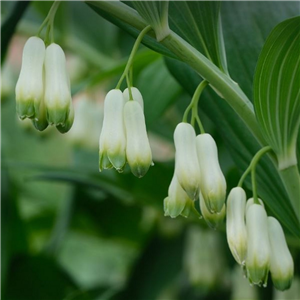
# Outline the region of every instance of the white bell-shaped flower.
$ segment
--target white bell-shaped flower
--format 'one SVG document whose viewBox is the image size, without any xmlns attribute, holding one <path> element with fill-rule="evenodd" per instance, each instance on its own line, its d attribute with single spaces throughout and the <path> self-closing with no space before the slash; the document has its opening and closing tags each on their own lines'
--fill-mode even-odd
<svg viewBox="0 0 300 300">
<path fill-rule="evenodd" d="M 268 228 L 267 215 L 265 210 L 263 206 L 258 204 L 252 204 L 248 209 L 246 213 L 247 242 L 247 255 L 246 262 L 247 276 L 250 282 L 254 284 L 266 286 L 267 282 L 268 275 L 270 263 L 270 248 L 268 232 Z"/>
<path fill-rule="evenodd" d="M 246 205 L 245 214 L 246 214 L 250 206 L 253 206 L 251 205 L 255 204 L 254 200 L 255 199 L 251 198 L 247 200 Z M 258 198 L 258 202 L 264 207 L 265 207 L 263 202 L 262 200 Z"/>
<path fill-rule="evenodd" d="M 16 93 L 16 109 L 18 114 L 21 119 L 27 118 L 34 118 L 36 113 L 38 114 L 39 107 L 44 95 L 43 69 L 45 54 L 45 45 L 43 40 L 37 37 L 32 37 L 27 40 L 23 50 L 22 65 L 20 74 L 17 83 L 15 91 Z"/>
<path fill-rule="evenodd" d="M 195 130 L 190 124 L 182 122 L 178 124 L 175 130 L 174 135 L 174 142 L 176 150 L 175 159 L 175 169 L 176 175 L 180 184 L 189 196 L 193 200 L 198 199 L 200 178 L 200 173 L 197 155 L 196 150 L 196 142 L 195 144 L 196 137 Z"/>
<path fill-rule="evenodd" d="M 70 123 L 69 115 L 73 110 L 71 109 L 72 103 L 70 84 L 69 79 L 66 68 L 66 60 L 64 52 L 60 46 L 54 43 L 53 43 L 48 46 L 46 50 L 45 61 L 45 102 L 47 113 L 48 121 L 50 125 L 61 125 L 61 127 L 68 126 L 64 123 Z"/>
<path fill-rule="evenodd" d="M 165 216 L 170 216 L 171 218 L 175 218 L 180 215 L 183 214 L 186 218 L 189 214 L 189 209 L 191 200 L 185 191 L 184 191 L 179 183 L 175 173 L 174 174 L 171 183 L 168 190 L 168 195 L 169 196 L 164 199 L 164 208 Z M 185 213 L 183 213 L 185 207 L 186 209 Z"/>
<path fill-rule="evenodd" d="M 245 262 L 247 251 L 247 233 L 245 221 L 246 194 L 242 187 L 234 187 L 230 192 L 227 201 L 226 229 L 227 241 L 232 254 L 235 259 L 239 264 L 243 265 Z"/>
<path fill-rule="evenodd" d="M 220 212 L 218 213 L 211 213 L 208 209 L 206 205 L 206 203 L 203 196 L 202 195 L 201 191 L 199 194 L 200 202 L 200 207 L 202 215 L 207 224 L 213 229 L 217 229 L 222 222 L 223 222 L 226 212 L 226 207 L 224 203 L 223 206 Z"/>
<path fill-rule="evenodd" d="M 130 96 L 128 88 L 127 88 L 123 91 L 123 95 L 125 103 L 129 101 L 129 100 L 133 100 L 138 102 L 141 106 L 143 111 L 144 111 L 144 103 L 142 95 L 138 89 L 134 87 L 131 87 L 131 91 L 133 99 L 130 99 Z"/>
<path fill-rule="evenodd" d="M 226 182 L 223 174 L 219 165 L 217 147 L 215 142 L 211 135 L 207 134 L 201 134 L 196 137 L 196 146 L 199 164 L 200 166 L 200 177 L 201 175 L 200 187 L 202 195 L 204 198 L 206 205 L 208 209 L 211 213 L 216 213 L 220 212 L 223 208 L 225 202 L 226 192 Z"/>
<path fill-rule="evenodd" d="M 144 176 L 147 172 L 149 168 L 152 163 L 152 154 L 146 129 L 144 114 L 140 104 L 136 101 L 129 100 L 124 107 L 124 117 L 126 133 L 127 144 L 126 145 L 126 157 L 129 165 L 133 174 L 139 178 Z"/>
<path fill-rule="evenodd" d="M 124 108 L 124 101 L 122 92 L 118 89 L 113 89 L 106 95 L 104 103 L 104 115 L 103 124 L 100 136 L 99 147 L 99 170 L 111 168 L 113 166 L 117 171 L 121 172 L 126 162 L 126 155 L 125 151 L 126 147 L 126 138 L 125 133 L 123 112 Z"/>
<path fill-rule="evenodd" d="M 272 217 L 268 217 L 268 228 L 270 244 L 270 270 L 273 283 L 276 289 L 283 291 L 290 288 L 293 277 L 294 271 L 294 266 L 293 259 L 288 248 L 285 238 L 283 230 L 280 224 L 276 219 Z"/>
</svg>

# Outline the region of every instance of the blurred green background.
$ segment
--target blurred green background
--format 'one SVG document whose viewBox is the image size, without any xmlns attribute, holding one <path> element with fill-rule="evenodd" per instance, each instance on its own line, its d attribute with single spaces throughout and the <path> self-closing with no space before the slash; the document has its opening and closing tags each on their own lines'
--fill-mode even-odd
<svg viewBox="0 0 300 300">
<path fill-rule="evenodd" d="M 55 19 L 55 40 L 66 52 L 76 115 L 76 120 L 70 132 L 63 135 L 53 128 L 47 128 L 45 132 L 38 133 L 29 121 L 20 121 L 16 116 L 14 90 L 20 69 L 23 46 L 28 37 L 36 34 L 53 2 L 1 2 L 2 32 L 1 104 L 2 129 L 1 142 L 1 194 L 2 198 L 1 217 L 2 234 L 1 239 L 1 294 L 3 300 L 88 300 L 121 299 L 125 300 L 268 299 L 300 299 L 300 283 L 297 275 L 291 290 L 284 293 L 276 292 L 270 283 L 266 289 L 251 287 L 234 261 L 228 249 L 224 226 L 217 231 L 210 230 L 204 221 L 196 218 L 183 218 L 171 219 L 163 217 L 163 199 L 166 197 L 174 166 L 173 132 L 190 100 L 190 95 L 172 76 L 162 56 L 141 45 L 134 64 L 134 85 L 139 88 L 144 98 L 146 122 L 155 163 L 143 179 L 136 179 L 127 168 L 122 175 L 112 170 L 98 173 L 98 143 L 103 115 L 102 105 L 106 93 L 115 86 L 124 68 L 134 42 L 130 35 L 102 18 L 83 2 L 62 2 Z M 224 23 L 229 25 L 234 13 L 243 20 L 239 27 L 249 33 L 253 22 L 258 26 L 242 43 L 231 41 L 226 44 L 229 68 L 234 77 L 241 79 L 241 84 L 247 93 L 251 96 L 251 80 L 258 54 L 269 31 L 280 21 L 294 14 L 295 3 L 266 4 L 236 3 L 224 3 Z M 217 140 L 221 167 L 226 177 L 229 191 L 238 181 L 241 171 L 236 165 L 212 116 L 200 110 L 205 129 Z M 299 243 L 291 239 L 291 249 L 296 259 L 295 264 L 299 261 Z M 224 30 L 225 41 L 233 36 L 233 26 Z M 236 54 L 238 45 L 244 48 L 242 57 Z M 260 17 L 270 18 L 263 26 Z M 253 15 L 242 18 L 246 11 L 251 11 Z M 204 102 L 211 96 L 204 94 Z M 6 41 L 10 42 L 5 54 Z"/>
</svg>

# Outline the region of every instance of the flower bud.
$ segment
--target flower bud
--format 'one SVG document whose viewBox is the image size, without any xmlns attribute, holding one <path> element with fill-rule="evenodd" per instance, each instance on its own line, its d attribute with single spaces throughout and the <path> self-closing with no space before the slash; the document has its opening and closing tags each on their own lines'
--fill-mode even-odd
<svg viewBox="0 0 300 300">
<path fill-rule="evenodd" d="M 293 277 L 294 270 L 294 266 L 293 259 L 289 251 L 285 238 L 283 230 L 280 224 L 276 219 L 272 217 L 268 217 L 268 228 L 270 244 L 270 270 L 273 283 L 276 289 L 283 291 L 290 288 Z"/>
<path fill-rule="evenodd" d="M 220 167 L 218 159 L 217 147 L 215 142 L 211 135 L 207 134 L 201 134 L 196 137 L 196 146 L 199 164 L 200 166 L 200 174 L 201 178 L 200 185 L 201 192 L 206 204 L 206 206 L 211 213 L 216 213 L 220 212 L 223 208 L 225 202 L 226 192 L 226 182 L 223 174 Z"/>
<path fill-rule="evenodd" d="M 252 206 L 254 203 L 255 205 L 254 200 L 255 199 L 251 198 L 247 200 L 246 204 L 246 208 L 245 212 L 246 214 L 250 206 Z M 264 207 L 264 204 L 262 200 L 258 198 L 259 203 Z"/>
<path fill-rule="evenodd" d="M 175 130 L 174 135 L 174 141 L 176 150 L 175 159 L 175 169 L 176 175 L 180 184 L 192 200 L 195 200 L 198 196 L 199 192 L 200 174 L 199 166 L 197 157 L 195 139 L 196 137 L 194 129 L 190 124 L 182 122 L 178 124 Z"/>
<path fill-rule="evenodd" d="M 48 121 L 50 125 L 61 125 L 61 128 L 68 125 L 64 124 L 67 122 L 69 125 L 70 123 L 69 113 L 72 113 L 71 107 L 72 103 L 69 78 L 67 74 L 65 54 L 60 46 L 54 43 L 53 43 L 46 48 L 45 63 L 45 102 L 47 114 Z"/>
<path fill-rule="evenodd" d="M 143 98 L 140 92 L 137 88 L 133 87 L 131 87 L 131 91 L 133 99 L 130 99 L 136 101 L 141 105 L 143 112 L 144 110 L 144 103 Z M 130 97 L 128 88 L 127 88 L 123 91 L 124 103 L 128 102 Z"/>
<path fill-rule="evenodd" d="M 21 70 L 16 87 L 16 109 L 18 114 L 21 119 L 28 118 L 33 118 L 38 111 L 41 101 L 44 96 L 43 71 L 43 67 L 45 55 L 45 46 L 44 42 L 40 38 L 36 37 L 29 38 L 24 47 L 22 61 L 22 65 Z"/>
<path fill-rule="evenodd" d="M 125 104 L 124 111 L 124 117 L 126 133 L 127 142 L 126 147 L 126 157 L 129 165 L 133 174 L 139 178 L 144 176 L 147 172 L 149 168 L 152 163 L 152 154 L 147 134 L 144 115 L 143 111 L 140 104 L 136 101 L 129 101 Z"/>
<path fill-rule="evenodd" d="M 106 95 L 104 103 L 104 115 L 102 131 L 101 130 L 99 145 L 99 170 L 111 168 L 113 166 L 117 171 L 121 172 L 126 162 L 126 156 L 125 152 L 126 146 L 126 141 L 123 116 L 124 102 L 123 95 L 121 91 L 117 89 L 113 89 Z"/>
<path fill-rule="evenodd" d="M 235 259 L 238 263 L 243 265 L 245 262 L 247 250 L 247 234 L 245 220 L 246 195 L 244 190 L 239 187 L 235 187 L 230 191 L 227 202 L 226 230 L 227 237 L 227 241 L 232 254 Z"/>
<path fill-rule="evenodd" d="M 211 213 L 206 206 L 206 203 L 200 191 L 199 197 L 200 199 L 200 207 L 202 215 L 207 224 L 213 229 L 217 229 L 219 225 L 223 222 L 226 212 L 226 211 L 225 203 L 219 213 Z"/>
<path fill-rule="evenodd" d="M 251 283 L 266 286 L 267 282 L 268 275 L 270 262 L 270 249 L 268 233 L 268 228 L 267 215 L 263 206 L 258 204 L 252 204 L 248 209 L 246 213 L 247 242 L 247 256 L 246 261 L 247 277 Z"/>
<path fill-rule="evenodd" d="M 168 191 L 168 196 L 164 201 L 164 206 L 165 216 L 170 216 L 171 218 L 175 218 L 183 212 L 184 208 L 189 206 L 189 201 L 192 201 L 185 192 L 180 185 L 175 174 L 174 174 L 170 185 Z M 187 211 L 184 216 L 188 216 L 189 212 Z"/>
</svg>

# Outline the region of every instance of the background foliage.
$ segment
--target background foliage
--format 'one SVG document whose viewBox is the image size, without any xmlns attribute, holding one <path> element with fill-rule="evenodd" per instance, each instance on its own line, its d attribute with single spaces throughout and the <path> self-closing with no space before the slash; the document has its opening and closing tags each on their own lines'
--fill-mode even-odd
<svg viewBox="0 0 300 300">
<path fill-rule="evenodd" d="M 3 56 L 1 101 L 2 111 L 2 155 L 1 184 L 2 202 L 1 219 L 2 231 L 1 272 L 2 298 L 7 300 L 106 299 L 239 299 L 248 297 L 254 299 L 296 299 L 300 295 L 297 281 L 288 295 L 274 293 L 271 284 L 264 290 L 250 289 L 246 281 L 242 279 L 228 250 L 224 228 L 217 232 L 211 231 L 201 219 L 164 218 L 162 205 L 173 171 L 173 132 L 182 115 L 199 80 L 194 71 L 178 61 L 151 38 L 146 39 L 148 46 L 166 54 L 167 58 L 142 46 L 134 63 L 134 82 L 144 96 L 147 127 L 151 135 L 156 157 L 155 165 L 143 179 L 137 179 L 126 169 L 123 175 L 112 171 L 98 173 L 98 154 L 97 145 L 91 148 L 73 143 L 67 134 L 62 136 L 50 128 L 42 135 L 17 120 L 15 111 L 14 88 L 19 70 L 22 47 L 28 37 L 35 34 L 50 8 L 51 2 L 33 2 L 25 4 L 13 2 L 2 2 L 2 54 L 5 54 L 6 41 L 10 43 L 6 57 Z M 55 41 L 61 45 L 69 57 L 72 89 L 76 102 L 85 97 L 101 101 L 106 92 L 115 85 L 124 67 L 134 41 L 137 31 L 106 14 L 79 2 L 63 2 L 55 19 Z M 213 58 L 241 87 L 251 100 L 254 70 L 259 54 L 270 31 L 281 21 L 299 14 L 298 2 L 225 2 L 220 6 L 227 61 L 213 49 Z M 200 100 L 200 111 L 206 130 L 214 136 L 218 144 L 221 166 L 228 182 L 228 192 L 236 183 L 258 146 L 241 121 L 224 101 L 209 88 Z M 287 196 L 269 160 L 264 158 L 259 169 L 259 195 L 267 202 L 269 214 L 279 217 L 285 228 L 296 265 L 299 260 L 299 229 L 290 205 L 285 200 Z M 181 5 L 173 3 L 170 8 L 170 27 L 183 36 L 208 24 L 190 21 L 196 16 L 189 16 L 187 24 L 178 24 L 188 12 L 177 8 Z M 197 36 L 186 36 L 187 40 L 201 49 Z M 116 23 L 121 29 L 102 18 L 98 13 Z M 12 33 L 4 28 L 17 28 L 10 40 Z M 218 50 L 221 41 L 215 40 Z"/>
</svg>

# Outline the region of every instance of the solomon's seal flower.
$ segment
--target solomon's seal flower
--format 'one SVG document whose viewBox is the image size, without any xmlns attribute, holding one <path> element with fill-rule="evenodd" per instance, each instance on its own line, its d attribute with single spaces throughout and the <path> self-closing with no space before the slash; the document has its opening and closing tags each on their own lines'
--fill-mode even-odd
<svg viewBox="0 0 300 300">
<path fill-rule="evenodd" d="M 137 177 L 143 177 L 147 172 L 149 168 L 152 163 L 152 154 L 147 134 L 144 115 L 141 105 L 136 101 L 129 100 L 124 107 L 124 118 L 126 133 L 127 144 L 126 145 L 126 157 L 129 165 L 133 174 Z"/>
<path fill-rule="evenodd" d="M 18 114 L 21 119 L 29 118 L 33 118 L 39 114 L 39 110 L 40 104 L 44 96 L 43 71 L 43 67 L 45 55 L 45 46 L 44 42 L 40 38 L 36 37 L 29 38 L 24 47 L 22 61 L 22 65 L 21 70 L 16 87 L 16 109 Z"/>
<path fill-rule="evenodd" d="M 178 124 L 175 130 L 174 135 L 174 141 L 176 150 L 175 165 L 175 170 L 177 178 L 180 184 L 192 200 L 198 198 L 199 191 L 200 173 L 196 150 L 195 137 L 196 139 L 194 128 L 190 124 L 182 122 Z"/>
<path fill-rule="evenodd" d="M 293 277 L 294 269 L 294 263 L 286 242 L 283 230 L 280 224 L 276 219 L 272 217 L 268 217 L 268 226 L 270 245 L 270 270 L 273 283 L 275 287 L 279 290 L 283 291 L 290 288 Z"/>
<path fill-rule="evenodd" d="M 226 208 L 224 203 L 223 206 L 220 212 L 218 213 L 211 213 L 208 209 L 205 202 L 204 198 L 202 195 L 201 190 L 199 194 L 200 200 L 200 207 L 202 215 L 207 224 L 213 229 L 217 229 L 219 225 L 223 222 L 226 212 Z"/>
<path fill-rule="evenodd" d="M 201 178 L 200 185 L 201 192 L 206 204 L 206 206 L 211 213 L 216 213 L 220 212 L 223 208 L 225 202 L 226 192 L 226 182 L 223 174 L 220 167 L 218 159 L 217 147 L 215 142 L 211 135 L 207 134 L 201 134 L 196 137 L 196 146 L 198 158 L 200 169 Z"/>
<path fill-rule="evenodd" d="M 246 262 L 247 276 L 250 282 L 254 284 L 266 286 L 267 282 L 268 275 L 270 263 L 270 249 L 268 232 L 268 228 L 267 215 L 263 206 L 258 204 L 252 204 L 248 209 L 246 213 L 247 243 L 247 255 Z"/>
<path fill-rule="evenodd" d="M 174 172 L 174 174 L 171 183 L 168 190 L 168 195 L 169 196 L 164 199 L 164 208 L 165 216 L 170 216 L 171 218 L 175 218 L 179 215 L 182 215 L 186 217 L 189 215 L 190 202 L 193 202 L 182 188 L 178 181 L 176 176 Z M 185 212 L 183 211 L 186 210 Z"/>
<path fill-rule="evenodd" d="M 72 122 L 72 116 L 68 115 L 73 113 L 71 108 L 72 104 L 72 101 L 70 88 L 70 84 L 66 69 L 66 62 L 65 55 L 62 49 L 59 45 L 53 43 L 46 48 L 45 62 L 45 102 L 47 113 L 47 118 L 50 125 L 54 125 L 62 127 L 70 128 L 70 122 Z M 65 128 L 64 132 L 68 131 Z"/>
<path fill-rule="evenodd" d="M 101 130 L 99 145 L 99 170 L 107 169 L 113 166 L 117 171 L 121 172 L 126 162 L 126 157 L 125 153 L 126 145 L 126 141 L 123 116 L 124 101 L 122 92 L 118 89 L 114 89 L 109 92 L 106 96 L 104 103 L 104 115 L 102 131 Z"/>
<path fill-rule="evenodd" d="M 247 250 L 247 234 L 245 220 L 246 194 L 244 190 L 240 187 L 235 187 L 230 191 L 227 202 L 226 230 L 228 244 L 232 254 L 237 262 L 243 265 L 245 262 Z"/>
<path fill-rule="evenodd" d="M 129 91 L 127 87 L 123 92 L 124 101 L 125 103 L 129 101 L 129 100 L 133 100 L 138 102 L 141 106 L 141 107 L 144 112 L 144 103 L 143 98 L 140 92 L 137 88 L 133 87 L 131 87 L 131 91 L 133 99 L 130 99 Z"/>
</svg>

